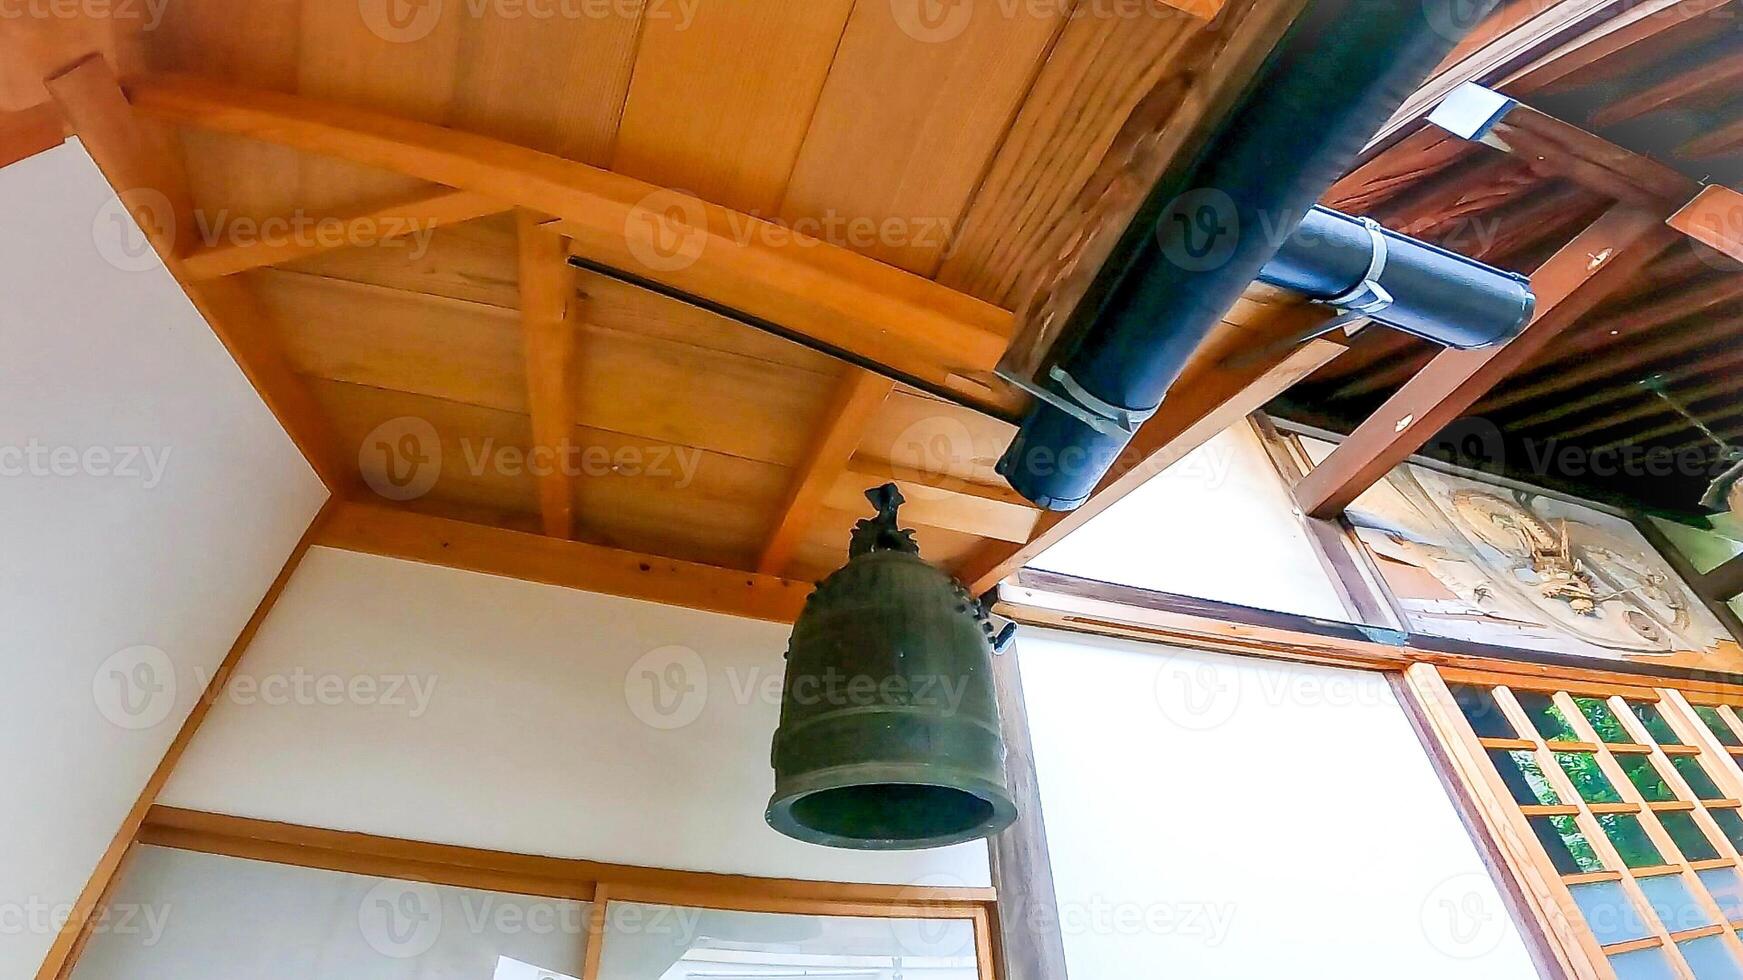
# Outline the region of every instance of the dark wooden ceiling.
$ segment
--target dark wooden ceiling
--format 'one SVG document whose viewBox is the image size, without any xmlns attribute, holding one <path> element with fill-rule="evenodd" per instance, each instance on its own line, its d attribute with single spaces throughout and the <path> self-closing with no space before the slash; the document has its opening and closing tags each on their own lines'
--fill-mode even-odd
<svg viewBox="0 0 1743 980">
<path fill-rule="evenodd" d="M 1430 451 L 1466 463 L 1497 463 L 1516 478 L 1675 511 L 1691 512 L 1724 454 L 1717 440 L 1743 444 L 1743 401 L 1737 397 L 1743 366 L 1743 267 L 1719 252 L 1685 239 L 1671 248 L 1487 396 Z M 1618 52 L 1586 61 L 1563 59 L 1549 72 L 1526 51 L 1485 80 L 1534 109 L 1672 169 L 1693 183 L 1739 187 L 1743 171 L 1743 14 L 1724 5 L 1703 15 L 1685 18 Z M 1611 205 L 1617 197 L 1559 173 L 1536 156 L 1446 138 L 1419 118 L 1388 133 L 1363 161 L 1401 178 L 1382 182 L 1345 181 L 1326 201 L 1331 206 L 1371 215 L 1386 226 L 1510 270 L 1528 274 Z M 1280 415 L 1345 433 L 1363 421 L 1437 352 L 1430 344 L 1383 328 L 1369 328 L 1351 352 L 1310 377 L 1272 407 Z M 1742 211 L 1729 215 L 1732 236 L 1743 233 Z"/>
</svg>

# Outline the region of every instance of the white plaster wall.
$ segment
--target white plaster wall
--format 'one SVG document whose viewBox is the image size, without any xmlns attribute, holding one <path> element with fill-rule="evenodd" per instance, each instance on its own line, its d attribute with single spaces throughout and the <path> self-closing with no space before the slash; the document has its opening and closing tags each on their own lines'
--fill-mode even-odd
<svg viewBox="0 0 1743 980">
<path fill-rule="evenodd" d="M 75 141 L 0 171 L 0 787 L 0 977 L 32 976 L 53 939 L 55 911 L 73 902 L 196 699 L 201 683 L 220 662 L 325 497 L 325 491 L 202 319 L 150 252 L 121 250 L 124 213 L 82 148 Z"/>
<path fill-rule="evenodd" d="M 1328 619 L 1351 619 L 1294 512 L 1294 502 L 1251 425 L 1243 419 L 1088 522 L 1031 563 L 1035 568 L 1140 588 Z"/>
<path fill-rule="evenodd" d="M 1025 628 L 1017 640 L 1070 975 L 1081 980 L 1151 980 L 1156 977 L 1244 980 L 1257 977 L 1510 980 L 1537 976 L 1524 946 L 1463 825 L 1385 678 L 1376 674 L 1180 650 L 1157 645 Z"/>
<path fill-rule="evenodd" d="M 768 747 L 778 719 L 786 626 L 375 557 L 312 548 L 257 636 L 241 669 L 244 686 L 216 704 L 162 797 L 169 805 L 418 840 L 678 869 L 826 880 L 988 884 L 986 849 L 976 844 L 927 852 L 875 854 L 838 851 L 794 842 L 769 831 L 761 818 L 773 784 Z M 387 703 L 388 686 L 402 680 L 399 703 Z"/>
</svg>

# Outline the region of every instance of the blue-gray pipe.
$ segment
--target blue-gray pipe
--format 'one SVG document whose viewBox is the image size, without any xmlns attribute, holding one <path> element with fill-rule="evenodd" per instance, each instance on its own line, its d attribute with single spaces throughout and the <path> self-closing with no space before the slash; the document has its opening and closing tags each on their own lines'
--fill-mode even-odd
<svg viewBox="0 0 1743 980">
<path fill-rule="evenodd" d="M 1330 209 L 1316 206 L 1257 276 L 1260 281 L 1343 307 L 1365 309 L 1372 320 L 1444 346 L 1462 349 L 1484 348 L 1513 339 L 1530 319 L 1536 302 L 1528 279 Z"/>
<path fill-rule="evenodd" d="M 998 469 L 1023 496 L 1051 510 L 1071 510 L 1082 504 L 1130 441 L 1130 428 L 1155 410 L 1193 352 L 1294 232 L 1331 183 L 1349 169 L 1367 140 L 1497 0 L 1310 0 L 1217 134 L 1178 177 L 1158 184 L 1064 335 L 1078 340 L 1046 382 L 1057 393 L 1127 424 L 1095 427 L 1046 400 L 1037 400 Z"/>
</svg>

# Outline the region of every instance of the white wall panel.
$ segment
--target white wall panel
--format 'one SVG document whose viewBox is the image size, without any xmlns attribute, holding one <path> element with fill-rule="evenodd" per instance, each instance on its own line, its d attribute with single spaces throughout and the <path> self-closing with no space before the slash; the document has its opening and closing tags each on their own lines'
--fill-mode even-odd
<svg viewBox="0 0 1743 980">
<path fill-rule="evenodd" d="M 53 918 L 74 900 L 192 706 L 325 497 L 325 491 L 203 320 L 143 243 L 82 148 L 75 142 L 0 170 L 0 622 L 0 925 L 0 977 L 33 975 L 53 938 Z"/>
<path fill-rule="evenodd" d="M 1239 980 L 1257 977 L 1512 980 L 1537 974 L 1476 849 L 1385 678 L 1377 674 L 1173 649 L 1159 645 L 1025 629 L 1017 640 L 1070 975 L 1095 980 L 1148 980 L 1160 976 Z"/>
<path fill-rule="evenodd" d="M 876 854 L 839 851 L 793 842 L 766 828 L 761 817 L 773 784 L 768 745 L 777 723 L 787 627 L 395 560 L 313 548 L 270 615 L 242 666 L 243 688 L 216 704 L 164 795 L 171 805 L 343 830 L 518 852 L 690 870 L 849 881 L 987 884 L 986 849 L 978 844 L 925 852 Z"/>
<path fill-rule="evenodd" d="M 1090 520 L 1030 564 L 1035 568 L 1140 588 L 1327 619 L 1346 620 L 1350 618 L 1294 511 L 1294 501 L 1250 424 L 1242 420 Z"/>
</svg>

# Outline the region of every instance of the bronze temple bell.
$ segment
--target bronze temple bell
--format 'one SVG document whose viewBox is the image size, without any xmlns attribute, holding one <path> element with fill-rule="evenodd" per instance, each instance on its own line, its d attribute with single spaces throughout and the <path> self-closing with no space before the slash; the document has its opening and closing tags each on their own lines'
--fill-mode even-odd
<svg viewBox="0 0 1743 980">
<path fill-rule="evenodd" d="M 777 783 L 765 817 L 776 831 L 802 841 L 845 849 L 894 850 L 939 847 L 997 834 L 1017 818 L 1004 771 L 1005 754 L 991 672 L 993 626 L 960 582 L 921 559 L 911 530 L 898 529 L 897 508 L 904 501 L 894 484 L 867 492 L 879 514 L 855 525 L 848 563 L 819 584 L 797 621 L 789 643 L 781 719 L 771 750 Z"/>
</svg>

